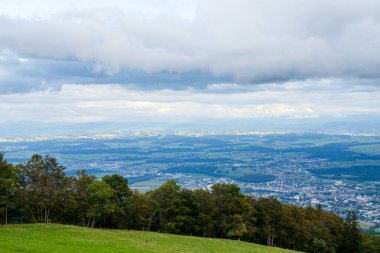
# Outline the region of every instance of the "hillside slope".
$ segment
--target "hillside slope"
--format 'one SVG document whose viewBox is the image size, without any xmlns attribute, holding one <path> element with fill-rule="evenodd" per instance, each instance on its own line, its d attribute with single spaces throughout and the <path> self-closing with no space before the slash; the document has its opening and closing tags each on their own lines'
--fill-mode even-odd
<svg viewBox="0 0 380 253">
<path fill-rule="evenodd" d="M 268 247 L 250 243 L 230 240 L 212 239 L 184 236 L 147 232 L 94 229 L 63 225 L 51 224 L 47 225 L 41 224 L 31 224 L 27 225 L 14 225 L 0 226 L 0 253 L 26 252 L 31 253 L 37 252 L 62 253 L 85 253 L 90 252 L 94 253 L 121 252 L 126 253 L 145 252 L 143 253 L 151 252 L 160 253 L 158 252 L 205 253 L 249 252 L 256 253 L 284 253 L 292 251 Z"/>
</svg>

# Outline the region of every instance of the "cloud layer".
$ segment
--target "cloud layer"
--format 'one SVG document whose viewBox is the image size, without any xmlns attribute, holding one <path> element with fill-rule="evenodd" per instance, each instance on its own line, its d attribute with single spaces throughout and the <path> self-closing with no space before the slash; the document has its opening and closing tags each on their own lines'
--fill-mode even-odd
<svg viewBox="0 0 380 253">
<path fill-rule="evenodd" d="M 132 122 L 139 121 L 147 123 L 157 121 L 172 123 L 183 123 L 224 120 L 229 121 L 236 121 L 249 119 L 274 118 L 295 119 L 300 118 L 339 117 L 343 118 L 358 115 L 380 115 L 380 90 L 365 90 L 361 87 L 354 87 L 338 94 L 334 91 L 339 85 L 339 80 L 335 81 L 334 88 L 330 87 L 331 81 L 325 80 L 316 82 L 290 82 L 280 85 L 262 85 L 250 90 L 235 84 L 213 85 L 202 91 L 189 89 L 185 90 L 169 90 L 151 91 L 133 90 L 114 85 L 64 85 L 60 91 L 38 91 L 28 94 L 14 94 L 0 95 L 0 122 L 14 121 L 43 122 L 81 123 L 88 122 Z M 217 93 L 217 89 L 241 91 L 232 93 Z"/>
<path fill-rule="evenodd" d="M 334 1 L 282 0 L 238 0 L 234 1 L 214 0 L 193 1 L 115 0 L 106 2 L 99 0 L 65 1 L 60 3 L 44 0 L 28 1 L 24 0 L 0 1 L 0 111 L 0 123 L 25 121 L 52 123 L 147 122 L 160 121 L 185 124 L 224 120 L 235 122 L 252 119 L 313 119 L 326 117 L 343 118 L 365 115 L 375 118 L 380 117 L 380 2 L 375 0 L 338 0 Z"/>
<path fill-rule="evenodd" d="M 35 73 L 34 65 L 29 66 L 32 73 L 23 73 L 26 78 L 40 75 L 40 82 L 71 82 L 74 73 L 63 64 L 70 60 L 73 65 L 87 70 L 75 74 L 79 83 L 83 76 L 102 74 L 111 76 L 123 73 L 126 79 L 116 78 L 118 83 L 138 83 L 143 77 L 128 78 L 130 70 L 150 75 L 162 72 L 166 75 L 185 74 L 176 78 L 178 83 L 187 82 L 186 73 L 207 73 L 214 78 L 228 77 L 236 82 L 257 83 L 278 80 L 296 80 L 333 77 L 379 78 L 380 58 L 380 2 L 372 0 L 354 1 L 330 1 L 324 0 L 313 2 L 302 0 L 249 0 L 225 1 L 207 0 L 193 3 L 188 13 L 175 11 L 181 9 L 172 1 L 167 1 L 160 5 L 153 1 L 144 1 L 139 5 L 132 1 L 129 6 L 116 1 L 107 5 L 85 1 L 70 8 L 65 6 L 50 15 L 45 11 L 43 16 L 16 16 L 10 7 L 0 18 L 0 52 L 10 52 L 18 58 L 32 59 L 29 64 L 49 60 L 57 76 L 50 77 L 48 73 Z M 11 66 L 2 64 L 3 72 L 0 76 L 18 74 Z M 39 1 L 40 5 L 45 4 L 49 6 L 48 1 Z M 19 85 L 28 85 L 19 80 Z M 29 62 L 23 62 L 19 68 Z"/>
</svg>

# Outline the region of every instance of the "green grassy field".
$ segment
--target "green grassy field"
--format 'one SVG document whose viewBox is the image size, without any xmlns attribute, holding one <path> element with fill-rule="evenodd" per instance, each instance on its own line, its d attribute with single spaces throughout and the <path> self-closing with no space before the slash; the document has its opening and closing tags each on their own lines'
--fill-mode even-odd
<svg viewBox="0 0 380 253">
<path fill-rule="evenodd" d="M 259 253 L 279 253 L 294 252 L 290 251 L 243 242 L 230 240 L 212 239 L 147 232 L 114 230 L 92 229 L 73 226 L 51 224 L 47 225 L 39 224 L 30 224 L 28 225 L 14 225 L 0 226 L 0 253 L 7 253 L 19 252 L 38 253 L 59 253 L 63 252 L 68 253 L 95 253 L 100 252 L 104 253 L 111 252 L 115 253 L 120 252 L 129 253 L 142 252 L 146 253 L 150 252 L 201 253 L 213 253 L 211 252 L 224 253 L 252 252 Z"/>
</svg>

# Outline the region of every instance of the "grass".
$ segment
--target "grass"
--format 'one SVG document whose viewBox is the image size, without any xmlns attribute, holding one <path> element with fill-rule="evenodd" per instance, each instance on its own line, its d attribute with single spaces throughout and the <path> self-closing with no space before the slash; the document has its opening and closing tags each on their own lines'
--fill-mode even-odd
<svg viewBox="0 0 380 253">
<path fill-rule="evenodd" d="M 142 181 L 135 183 L 130 186 L 134 187 L 144 187 L 157 188 L 167 181 L 166 179 L 149 179 L 151 180 Z"/>
<path fill-rule="evenodd" d="M 96 229 L 92 229 L 73 226 L 53 224 L 29 224 L 27 225 L 12 225 L 0 226 L 0 253 L 7 253 L 23 252 L 32 253 L 85 253 L 89 252 L 94 253 L 116 253 L 120 252 L 127 253 L 162 253 L 166 252 L 187 253 L 228 253 L 232 252 L 236 253 L 240 252 L 253 253 L 279 253 L 294 252 L 291 251 L 238 241 L 218 239 L 213 239 L 174 235 L 149 232 Z"/>
</svg>

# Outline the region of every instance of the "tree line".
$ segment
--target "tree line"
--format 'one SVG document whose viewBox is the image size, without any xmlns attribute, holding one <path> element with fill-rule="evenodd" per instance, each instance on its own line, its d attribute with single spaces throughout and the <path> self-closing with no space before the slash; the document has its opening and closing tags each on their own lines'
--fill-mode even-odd
<svg viewBox="0 0 380 253">
<path fill-rule="evenodd" d="M 183 189 L 173 180 L 169 180 L 157 189 L 144 193 L 130 189 L 127 179 L 119 175 L 107 175 L 99 179 L 83 170 L 77 172 L 76 176 L 65 176 L 65 167 L 59 164 L 55 158 L 50 156 L 33 155 L 28 162 L 14 165 L 4 160 L 4 154 L 0 153 L 0 222 L 4 224 L 17 223 L 31 223 L 35 222 L 72 224 L 90 227 L 141 230 L 216 238 L 224 238 L 240 240 L 308 252 L 376 253 L 380 251 L 380 237 L 360 232 L 355 212 L 349 212 L 345 220 L 333 213 L 324 211 L 321 207 L 300 207 L 281 203 L 274 198 L 256 198 L 242 193 L 236 184 L 214 184 L 210 190 L 200 189 L 193 190 Z"/>
</svg>

